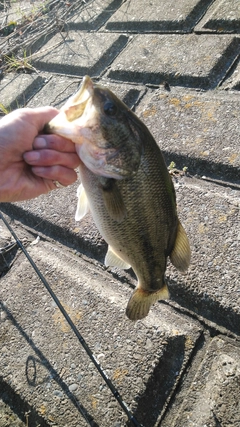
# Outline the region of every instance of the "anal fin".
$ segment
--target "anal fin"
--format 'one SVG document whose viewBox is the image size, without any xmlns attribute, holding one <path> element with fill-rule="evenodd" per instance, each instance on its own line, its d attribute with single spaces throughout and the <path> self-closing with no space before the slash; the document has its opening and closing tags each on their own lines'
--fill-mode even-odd
<svg viewBox="0 0 240 427">
<path fill-rule="evenodd" d="M 88 201 L 85 190 L 82 184 L 80 184 L 77 190 L 77 195 L 78 199 L 77 208 L 75 215 L 75 219 L 76 221 L 80 221 L 89 211 L 89 206 Z"/>
<path fill-rule="evenodd" d="M 118 256 L 111 246 L 109 246 L 108 249 L 107 253 L 105 257 L 105 262 L 104 262 L 106 266 L 112 266 L 117 267 L 121 269 L 128 269 L 132 266 L 126 262 Z"/>
<path fill-rule="evenodd" d="M 134 321 L 145 318 L 149 312 L 150 308 L 152 304 L 159 300 L 168 299 L 169 297 L 169 293 L 166 283 L 160 290 L 155 292 L 151 292 L 140 289 L 142 288 L 137 288 L 133 293 L 129 300 L 126 310 L 126 314 L 129 319 Z"/>
<path fill-rule="evenodd" d="M 173 265 L 181 272 L 185 272 L 188 268 L 190 263 L 191 253 L 189 242 L 188 238 L 184 229 L 180 221 L 178 223 L 177 234 L 175 242 L 174 247 L 170 255 L 170 259 Z"/>
</svg>

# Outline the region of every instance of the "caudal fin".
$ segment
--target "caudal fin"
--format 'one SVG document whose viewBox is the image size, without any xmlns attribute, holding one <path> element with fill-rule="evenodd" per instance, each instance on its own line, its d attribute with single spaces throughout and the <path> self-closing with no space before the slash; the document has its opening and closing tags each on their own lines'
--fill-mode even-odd
<svg viewBox="0 0 240 427">
<path fill-rule="evenodd" d="M 156 292 L 151 292 L 143 290 L 139 288 L 135 290 L 129 300 L 126 310 L 126 314 L 129 319 L 135 321 L 146 317 L 149 312 L 151 305 L 157 301 L 163 299 L 167 299 L 169 296 L 167 285 L 164 285 L 161 289 Z"/>
<path fill-rule="evenodd" d="M 190 263 L 191 253 L 189 242 L 185 231 L 182 225 L 179 220 L 178 225 L 177 234 L 173 250 L 170 255 L 170 259 L 173 265 L 181 272 L 185 272 L 189 266 Z"/>
</svg>

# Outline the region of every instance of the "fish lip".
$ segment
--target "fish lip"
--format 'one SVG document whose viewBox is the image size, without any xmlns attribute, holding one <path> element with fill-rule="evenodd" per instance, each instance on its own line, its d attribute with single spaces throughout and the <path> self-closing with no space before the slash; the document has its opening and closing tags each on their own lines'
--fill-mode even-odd
<svg viewBox="0 0 240 427">
<path fill-rule="evenodd" d="M 71 123 L 77 118 L 81 117 L 85 109 L 86 105 L 89 100 L 93 95 L 94 91 L 94 86 L 93 82 L 89 76 L 85 76 L 80 87 L 76 93 L 70 97 L 66 103 L 61 107 L 58 115 L 54 117 L 51 121 L 44 126 L 44 133 L 56 133 L 62 136 L 68 137 L 68 133 L 71 132 L 72 134 L 72 128 Z"/>
</svg>

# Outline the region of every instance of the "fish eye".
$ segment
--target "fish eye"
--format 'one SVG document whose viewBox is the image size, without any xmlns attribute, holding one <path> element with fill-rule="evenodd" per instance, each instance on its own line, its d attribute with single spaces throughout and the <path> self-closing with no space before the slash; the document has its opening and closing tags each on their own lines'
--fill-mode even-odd
<svg viewBox="0 0 240 427">
<path fill-rule="evenodd" d="M 113 102 L 109 101 L 105 103 L 104 108 L 104 113 L 109 116 L 115 116 L 117 112 L 117 108 L 115 104 Z"/>
</svg>

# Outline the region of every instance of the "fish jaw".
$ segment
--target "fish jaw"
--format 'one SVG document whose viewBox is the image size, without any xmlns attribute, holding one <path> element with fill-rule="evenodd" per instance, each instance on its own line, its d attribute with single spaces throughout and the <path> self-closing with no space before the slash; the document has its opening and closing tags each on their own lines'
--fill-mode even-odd
<svg viewBox="0 0 240 427">
<path fill-rule="evenodd" d="M 62 107 L 59 114 L 52 119 L 49 123 L 45 125 L 44 131 L 47 133 L 52 133 L 60 135 L 73 141 L 74 143 L 81 144 L 86 136 L 89 141 L 91 137 L 91 133 L 86 131 L 86 114 L 86 110 L 87 104 L 91 103 L 92 97 L 94 92 L 93 83 L 89 76 L 85 76 L 81 86 L 77 93 L 70 97 L 66 103 Z M 93 127 L 96 123 L 96 115 L 92 114 L 92 116 L 95 120 L 88 124 L 88 127 L 92 126 Z M 89 112 L 89 105 L 87 109 Z"/>
</svg>

